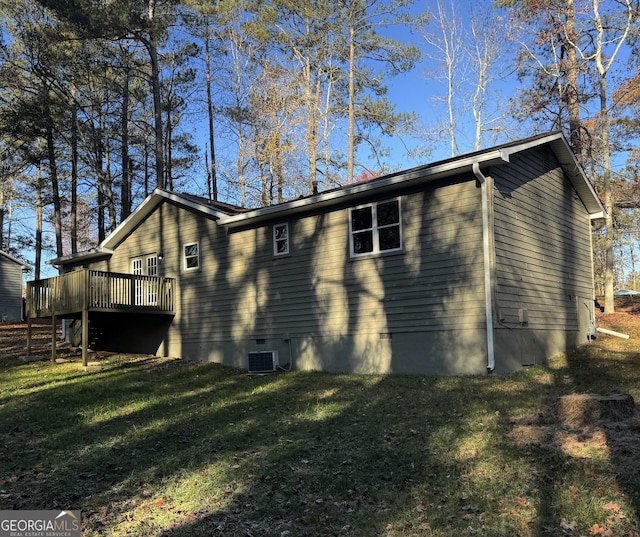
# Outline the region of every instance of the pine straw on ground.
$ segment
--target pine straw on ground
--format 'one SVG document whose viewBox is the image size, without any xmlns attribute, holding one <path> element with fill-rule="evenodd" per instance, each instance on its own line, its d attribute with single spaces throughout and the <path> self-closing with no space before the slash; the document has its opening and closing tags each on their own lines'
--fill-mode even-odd
<svg viewBox="0 0 640 537">
<path fill-rule="evenodd" d="M 27 340 L 27 325 L 24 323 L 8 324 L 0 323 L 0 360 L 6 357 L 13 357 L 26 354 Z M 40 320 L 39 322 L 32 325 L 32 354 L 40 355 L 51 351 L 51 324 Z M 57 331 L 58 338 L 60 334 L 60 329 L 58 326 Z"/>
</svg>

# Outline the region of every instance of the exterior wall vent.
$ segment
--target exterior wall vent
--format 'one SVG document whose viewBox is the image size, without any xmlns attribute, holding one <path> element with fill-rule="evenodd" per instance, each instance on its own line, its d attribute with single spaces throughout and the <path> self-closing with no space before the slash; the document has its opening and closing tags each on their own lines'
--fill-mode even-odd
<svg viewBox="0 0 640 537">
<path fill-rule="evenodd" d="M 265 373 L 274 372 L 279 365 L 278 356 L 278 351 L 274 350 L 269 351 L 253 351 L 248 353 L 248 367 L 249 373 Z"/>
</svg>

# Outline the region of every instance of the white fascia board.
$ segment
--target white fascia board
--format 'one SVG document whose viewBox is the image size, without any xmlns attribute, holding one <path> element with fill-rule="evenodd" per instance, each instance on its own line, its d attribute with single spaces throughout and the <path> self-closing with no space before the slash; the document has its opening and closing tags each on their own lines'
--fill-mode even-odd
<svg viewBox="0 0 640 537">
<path fill-rule="evenodd" d="M 586 176 L 582 168 L 564 136 L 560 133 L 553 137 L 550 144 L 559 162 L 572 183 L 578 195 L 589 213 L 591 220 L 597 220 L 605 217 L 606 211 L 593 186 Z"/>
<path fill-rule="evenodd" d="M 477 162 L 485 166 L 507 163 L 508 156 L 504 154 L 502 150 L 495 150 L 479 155 L 474 155 L 431 166 L 427 165 L 366 182 L 352 185 L 336 190 L 301 199 L 249 211 L 241 214 L 221 217 L 218 223 L 229 228 L 233 228 L 256 223 L 273 218 L 280 214 L 284 217 L 314 208 L 321 208 L 338 204 L 346 200 L 357 200 L 368 195 L 389 192 L 408 187 L 414 184 L 422 182 L 428 182 L 467 172 L 471 173 L 473 164 Z"/>
<path fill-rule="evenodd" d="M 147 217 L 161 203 L 167 199 L 181 206 L 193 209 L 201 213 L 220 219 L 225 214 L 211 207 L 183 197 L 179 195 L 162 189 L 156 188 L 150 195 L 141 202 L 139 206 L 106 237 L 98 247 L 87 251 L 60 257 L 46 262 L 55 266 L 83 260 L 89 260 L 106 256 L 113 254 L 113 249 Z"/>
<path fill-rule="evenodd" d="M 181 206 L 193 209 L 199 212 L 219 219 L 227 215 L 211 207 L 184 198 L 177 194 L 162 189 L 156 188 L 126 219 L 119 224 L 116 228 L 100 245 L 101 248 L 115 248 L 119 242 L 138 226 L 159 204 L 166 200 L 171 201 Z"/>
<path fill-rule="evenodd" d="M 56 258 L 46 261 L 46 264 L 57 266 L 67 264 L 73 262 L 95 259 L 109 256 L 113 254 L 113 250 L 99 246 L 89 250 Z"/>
</svg>

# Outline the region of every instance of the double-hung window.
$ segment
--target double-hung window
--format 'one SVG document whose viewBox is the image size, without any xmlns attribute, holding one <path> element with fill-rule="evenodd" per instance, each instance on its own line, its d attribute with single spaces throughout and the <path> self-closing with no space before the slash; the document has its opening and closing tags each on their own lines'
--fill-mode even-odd
<svg viewBox="0 0 640 537">
<path fill-rule="evenodd" d="M 193 243 L 184 245 L 183 250 L 183 266 L 185 271 L 199 270 L 200 266 L 199 243 Z"/>
<path fill-rule="evenodd" d="M 401 211 L 399 198 L 375 203 L 350 209 L 350 255 L 353 257 L 401 250 L 402 246 Z"/>
<path fill-rule="evenodd" d="M 281 223 L 273 226 L 273 252 L 274 256 L 278 256 L 285 255 L 289 254 L 290 250 L 289 245 L 289 227 L 288 223 Z"/>
</svg>

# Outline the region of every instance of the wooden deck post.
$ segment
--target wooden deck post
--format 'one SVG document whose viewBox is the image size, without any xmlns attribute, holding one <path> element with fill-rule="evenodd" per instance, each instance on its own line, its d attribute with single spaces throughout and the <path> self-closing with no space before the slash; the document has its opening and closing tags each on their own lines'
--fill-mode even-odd
<svg viewBox="0 0 640 537">
<path fill-rule="evenodd" d="M 28 316 L 27 321 L 27 339 L 26 352 L 27 356 L 31 356 L 32 338 L 32 318 Z"/>
<path fill-rule="evenodd" d="M 84 307 L 82 311 L 82 361 L 83 367 L 87 367 L 88 363 L 88 350 L 89 328 L 89 316 L 87 307 Z"/>
<path fill-rule="evenodd" d="M 56 330 L 56 316 L 52 314 L 51 327 L 52 342 L 51 345 L 51 362 L 55 364 L 56 358 L 56 335 L 57 337 Z"/>
</svg>

